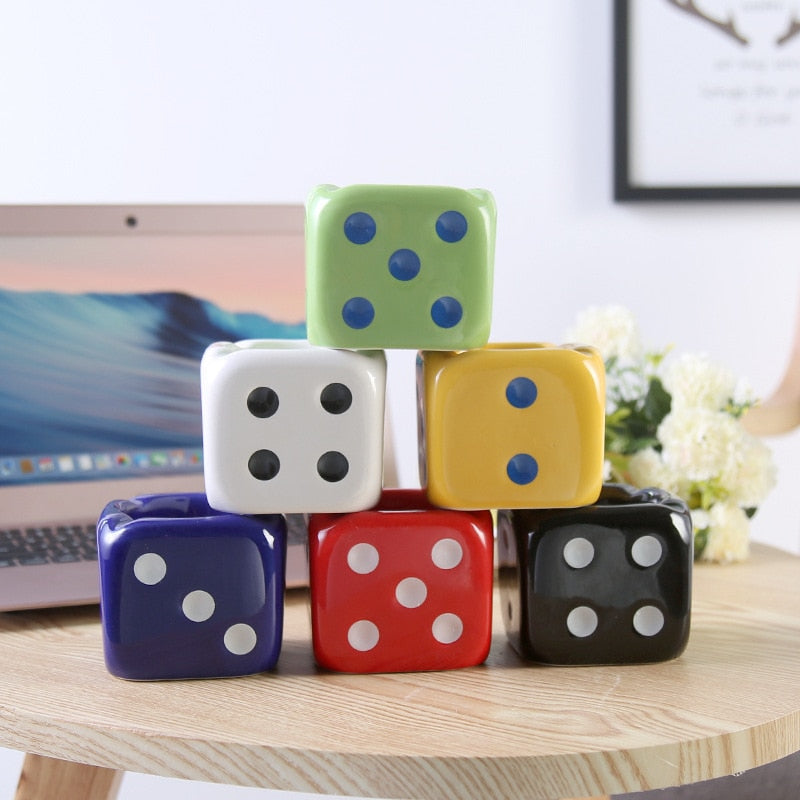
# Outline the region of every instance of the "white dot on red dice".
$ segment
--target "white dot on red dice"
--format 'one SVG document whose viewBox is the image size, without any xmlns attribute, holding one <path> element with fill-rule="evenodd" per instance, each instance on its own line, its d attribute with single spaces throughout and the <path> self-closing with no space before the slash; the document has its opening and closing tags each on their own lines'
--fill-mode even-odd
<svg viewBox="0 0 800 800">
<path fill-rule="evenodd" d="M 139 556 L 134 563 L 133 569 L 134 575 L 140 582 L 146 585 L 155 585 L 161 581 L 166 576 L 167 566 L 165 560 L 159 555 L 155 553 L 146 553 Z"/>
<path fill-rule="evenodd" d="M 650 637 L 654 636 L 661 632 L 664 626 L 664 616 L 660 609 L 654 606 L 650 605 L 639 608 L 635 613 L 633 619 L 633 626 L 637 633 L 643 636 Z"/>
<path fill-rule="evenodd" d="M 185 616 L 190 620 L 194 622 L 203 622 L 209 619 L 213 615 L 215 608 L 215 601 L 211 594 L 202 590 L 195 590 L 186 595 L 182 603 L 182 610 Z"/>
<path fill-rule="evenodd" d="M 380 635 L 379 630 L 375 624 L 368 620 L 359 620 L 350 626 L 347 636 L 348 642 L 352 648 L 358 651 L 363 652 L 369 651 L 377 645 Z"/>
<path fill-rule="evenodd" d="M 434 545 L 431 552 L 431 557 L 434 564 L 441 569 L 452 569 L 460 563 L 463 557 L 463 549 L 460 543 L 454 539 L 450 538 L 443 538 Z"/>
<path fill-rule="evenodd" d="M 445 613 L 438 616 L 434 621 L 432 625 L 432 633 L 434 638 L 439 642 L 443 644 L 451 644 L 457 641 L 461 636 L 463 632 L 463 622 L 456 614 L 450 613 Z"/>
<path fill-rule="evenodd" d="M 378 551 L 373 545 L 366 543 L 359 543 L 350 548 L 347 555 L 347 563 L 351 570 L 359 574 L 368 574 L 372 572 L 377 568 L 379 561 L 379 555 Z"/>
<path fill-rule="evenodd" d="M 251 652 L 255 647 L 257 643 L 257 636 L 255 630 L 249 625 L 242 623 L 231 625 L 224 634 L 223 641 L 225 646 L 228 651 L 235 655 L 245 655 Z"/>
<path fill-rule="evenodd" d="M 416 608 L 423 604 L 427 597 L 427 589 L 426 585 L 421 579 L 410 577 L 400 581 L 396 587 L 395 594 L 398 603 L 407 608 Z"/>
<path fill-rule="evenodd" d="M 587 606 L 578 606 L 571 611 L 567 617 L 567 628 L 572 635 L 579 638 L 584 638 L 590 636 L 595 632 L 598 624 L 598 617 L 596 612 L 591 608 Z"/>
</svg>

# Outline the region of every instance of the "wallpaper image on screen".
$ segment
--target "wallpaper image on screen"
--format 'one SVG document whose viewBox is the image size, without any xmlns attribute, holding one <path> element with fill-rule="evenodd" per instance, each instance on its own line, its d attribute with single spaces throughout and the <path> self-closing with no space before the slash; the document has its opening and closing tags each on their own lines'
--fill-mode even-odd
<svg viewBox="0 0 800 800">
<path fill-rule="evenodd" d="M 305 325 L 279 322 L 259 313 L 229 311 L 211 301 L 178 291 L 147 291 L 139 293 L 36 291 L 0 288 L 0 469 L 0 484 L 71 479 L 140 472 L 162 472 L 202 468 L 199 362 L 205 349 L 211 342 L 259 338 L 303 338 Z"/>
</svg>

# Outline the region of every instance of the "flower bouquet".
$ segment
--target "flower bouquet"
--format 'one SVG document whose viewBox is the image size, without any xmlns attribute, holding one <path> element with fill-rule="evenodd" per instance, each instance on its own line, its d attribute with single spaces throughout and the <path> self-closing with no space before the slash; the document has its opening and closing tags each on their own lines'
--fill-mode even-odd
<svg viewBox="0 0 800 800">
<path fill-rule="evenodd" d="M 749 520 L 774 485 L 776 472 L 769 448 L 743 428 L 740 417 L 756 403 L 749 390 L 726 369 L 712 363 L 703 355 L 687 354 L 672 358 L 669 350 L 651 351 L 644 349 L 634 315 L 623 307 L 590 308 L 579 315 L 567 338 L 596 346 L 600 351 L 606 364 L 606 479 L 643 488 L 651 486 L 662 488 L 684 499 L 691 510 L 695 534 L 694 549 L 696 559 L 722 563 L 745 560 L 749 555 Z"/>
</svg>

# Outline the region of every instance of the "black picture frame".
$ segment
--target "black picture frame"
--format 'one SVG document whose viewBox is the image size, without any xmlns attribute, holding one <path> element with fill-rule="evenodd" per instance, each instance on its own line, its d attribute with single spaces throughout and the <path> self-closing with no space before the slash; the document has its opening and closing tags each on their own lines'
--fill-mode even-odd
<svg viewBox="0 0 800 800">
<path fill-rule="evenodd" d="M 800 112 L 792 119 L 797 128 L 798 153 L 797 162 L 797 178 L 791 185 L 757 180 L 731 181 L 716 183 L 704 180 L 701 174 L 695 182 L 649 182 L 640 180 L 635 173 L 633 154 L 641 134 L 632 130 L 632 99 L 631 94 L 632 70 L 636 68 L 632 38 L 632 10 L 634 5 L 642 4 L 642 0 L 613 0 L 613 78 L 614 82 L 613 105 L 613 197 L 617 202 L 663 200 L 672 201 L 695 200 L 785 200 L 800 199 Z M 660 3 L 674 6 L 676 12 L 689 10 L 696 17 L 697 6 L 693 0 L 646 0 L 647 4 Z M 800 76 L 800 36 L 792 42 L 794 55 Z M 717 27 L 717 39 L 721 28 L 734 25 L 732 17 L 726 25 L 712 20 L 713 26 Z M 680 53 L 681 43 L 676 42 L 676 53 Z M 731 38 L 731 31 L 726 29 L 726 34 Z"/>
</svg>

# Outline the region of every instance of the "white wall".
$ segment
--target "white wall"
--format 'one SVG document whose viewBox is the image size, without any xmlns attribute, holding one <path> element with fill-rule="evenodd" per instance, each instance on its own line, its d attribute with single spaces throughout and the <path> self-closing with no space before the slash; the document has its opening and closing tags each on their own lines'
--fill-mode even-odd
<svg viewBox="0 0 800 800">
<path fill-rule="evenodd" d="M 489 188 L 495 194 L 499 211 L 493 340 L 560 340 L 577 312 L 592 304 L 622 303 L 638 313 L 645 338 L 656 347 L 672 343 L 678 351 L 703 351 L 749 378 L 759 393 L 768 393 L 778 381 L 787 357 L 798 294 L 799 203 L 692 203 L 615 205 L 611 199 L 611 0 L 499 0 L 495 2 L 406 0 L 397 4 L 344 1 L 271 4 L 236 2 L 223 4 L 229 38 L 231 70 L 242 67 L 241 49 L 251 48 L 252 64 L 273 77 L 254 94 L 235 90 L 243 72 L 229 76 L 232 101 L 227 110 L 240 125 L 255 125 L 263 145 L 263 158 L 238 173 L 244 182 L 258 176 L 266 190 L 260 200 L 301 201 L 314 184 L 368 182 L 439 183 Z M 754 537 L 794 550 L 800 549 L 800 511 L 795 484 L 800 456 L 800 433 L 773 440 L 781 482 L 754 522 Z M 391 404 L 397 431 L 413 424 L 412 354 L 391 355 Z M 123 787 L 122 798 L 140 796 L 146 783 L 153 795 L 179 797 L 168 782 L 131 776 Z M 400 435 L 401 482 L 416 483 L 416 454 L 412 437 Z M 228 127 L 229 140 L 218 141 L 220 157 L 229 166 L 237 151 L 237 134 L 249 143 L 253 131 Z M 187 48 L 192 46 L 204 18 L 186 3 Z M 217 70 L 224 70 L 228 53 L 208 52 Z M 263 7 L 269 7 L 270 24 L 260 40 L 252 31 L 265 22 Z M 191 143 L 200 128 L 170 133 Z M 233 797 L 227 789 L 208 787 L 208 797 Z M 224 89 L 228 75 L 221 74 L 209 91 Z M 14 764 L 15 755 L 2 754 L 0 765 Z M 175 69 L 180 69 L 181 50 L 174 51 Z M 236 184 L 229 167 L 223 180 Z"/>
</svg>

